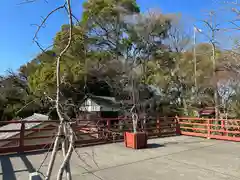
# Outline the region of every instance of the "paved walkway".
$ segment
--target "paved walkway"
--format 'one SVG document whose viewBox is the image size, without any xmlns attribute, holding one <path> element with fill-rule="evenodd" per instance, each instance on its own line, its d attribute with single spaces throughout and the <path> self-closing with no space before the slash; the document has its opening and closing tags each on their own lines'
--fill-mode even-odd
<svg viewBox="0 0 240 180">
<path fill-rule="evenodd" d="M 110 144 L 84 148 L 78 148 L 77 150 L 81 157 L 81 161 L 75 153 L 74 154 L 71 160 L 71 167 L 73 180 L 161 180 L 234 180 L 240 179 L 240 143 L 212 140 L 182 136 L 165 138 L 149 140 L 149 148 L 142 150 L 134 150 L 125 148 L 122 143 Z M 45 154 L 41 153 L 37 154 L 35 154 L 12 156 L 0 156 L 0 180 L 27 180 L 30 173 L 36 171 L 44 158 Z M 55 180 L 57 169 L 60 165 L 61 159 L 61 154 L 58 154 L 52 180 Z M 44 174 L 46 171 L 49 158 L 48 158 L 40 170 Z"/>
</svg>

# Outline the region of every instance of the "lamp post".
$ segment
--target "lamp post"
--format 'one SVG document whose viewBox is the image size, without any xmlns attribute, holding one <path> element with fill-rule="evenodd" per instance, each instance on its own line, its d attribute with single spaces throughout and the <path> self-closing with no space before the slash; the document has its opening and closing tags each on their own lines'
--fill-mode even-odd
<svg viewBox="0 0 240 180">
<path fill-rule="evenodd" d="M 193 44 L 194 42 L 193 52 L 194 58 L 193 56 L 194 66 L 194 81 L 195 87 L 195 91 L 196 93 L 198 89 L 197 84 L 197 65 L 196 50 L 196 32 L 202 33 L 202 30 L 198 28 L 195 26 L 193 28 Z"/>
</svg>

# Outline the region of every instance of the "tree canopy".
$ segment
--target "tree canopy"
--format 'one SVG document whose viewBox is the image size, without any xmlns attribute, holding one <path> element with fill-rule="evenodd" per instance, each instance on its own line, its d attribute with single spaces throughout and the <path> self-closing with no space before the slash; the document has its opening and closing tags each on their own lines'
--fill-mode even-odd
<svg viewBox="0 0 240 180">
<path fill-rule="evenodd" d="M 239 54 L 234 51 L 226 51 L 217 46 L 215 53 L 216 57 L 217 69 L 214 69 L 212 58 L 212 43 L 201 43 L 196 45 L 197 91 L 193 91 L 195 87 L 194 80 L 194 60 L 193 48 L 190 35 L 174 23 L 178 15 L 170 14 L 164 14 L 158 11 L 141 12 L 139 7 L 135 0 L 89 0 L 83 3 L 83 12 L 81 18 L 74 24 L 72 42 L 71 46 L 62 58 L 60 71 L 61 75 L 61 103 L 64 105 L 73 103 L 78 106 L 86 94 L 91 94 L 99 96 L 113 96 L 120 100 L 134 91 L 133 84 L 138 93 L 138 102 L 148 102 L 143 106 L 149 106 L 157 112 L 165 114 L 190 114 L 192 110 L 204 106 L 214 106 L 213 94 L 214 88 L 213 84 L 217 82 L 218 88 L 219 103 L 226 106 L 235 118 L 240 116 L 239 85 L 239 66 L 237 61 Z M 67 45 L 69 33 L 69 25 L 62 25 L 60 31 L 55 35 L 52 48 L 40 53 L 33 59 L 20 67 L 17 72 L 9 72 L 4 76 L 0 78 L 0 116 L 2 121 L 18 117 L 24 117 L 36 112 L 49 113 L 53 111 L 50 99 L 54 99 L 56 90 L 56 74 L 55 70 L 56 60 L 60 52 Z M 217 71 L 217 77 L 213 76 L 213 71 Z M 145 89 L 140 92 L 141 87 Z"/>
</svg>

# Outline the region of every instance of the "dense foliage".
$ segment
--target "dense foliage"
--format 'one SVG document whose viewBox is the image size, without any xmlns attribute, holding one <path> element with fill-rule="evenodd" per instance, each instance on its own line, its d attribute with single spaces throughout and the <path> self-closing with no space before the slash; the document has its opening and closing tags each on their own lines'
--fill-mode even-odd
<svg viewBox="0 0 240 180">
<path fill-rule="evenodd" d="M 63 105 L 69 104 L 68 109 L 72 103 L 77 107 L 81 104 L 83 97 L 87 94 L 92 94 L 100 96 L 114 96 L 121 101 L 125 95 L 137 90 L 138 97 L 136 103 L 148 101 L 143 105 L 165 115 L 181 114 L 191 115 L 192 111 L 201 107 L 214 105 L 213 94 L 216 82 L 218 87 L 219 105 L 224 107 L 233 117 L 240 117 L 240 104 L 239 93 L 238 68 L 237 62 L 238 54 L 217 48 L 216 54 L 217 69 L 213 69 L 211 44 L 206 43 L 198 44 L 196 48 L 197 68 L 197 92 L 194 82 L 194 73 L 193 54 L 189 36 L 175 23 L 176 15 L 167 15 L 154 11 L 142 14 L 135 0 L 88 0 L 83 5 L 84 10 L 81 19 L 74 24 L 73 33 L 73 40 L 71 46 L 62 59 L 61 64 L 61 101 Z M 56 85 L 56 74 L 55 70 L 56 58 L 65 46 L 68 40 L 69 25 L 63 25 L 61 29 L 55 36 L 52 48 L 40 54 L 28 63 L 21 66 L 17 72 L 10 72 L 0 79 L 0 119 L 4 120 L 31 115 L 33 112 L 50 113 L 54 111 L 51 99 L 55 99 Z M 213 71 L 217 71 L 217 77 L 213 78 Z"/>
</svg>

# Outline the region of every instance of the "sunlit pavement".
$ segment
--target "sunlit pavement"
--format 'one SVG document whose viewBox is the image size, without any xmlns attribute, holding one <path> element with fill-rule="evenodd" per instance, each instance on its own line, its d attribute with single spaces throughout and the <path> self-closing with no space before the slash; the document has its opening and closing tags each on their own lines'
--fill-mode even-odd
<svg viewBox="0 0 240 180">
<path fill-rule="evenodd" d="M 182 136 L 154 139 L 148 141 L 149 148 L 141 150 L 134 150 L 125 148 L 123 143 L 110 144 L 76 149 L 81 157 L 81 159 L 74 153 L 71 159 L 71 169 L 73 180 L 160 180 L 158 179 L 166 180 L 220 180 L 224 179 L 233 180 L 240 179 L 240 143 L 214 140 Z M 42 152 L 23 155 L 0 156 L 0 180 L 28 180 L 30 172 L 35 172 L 39 167 L 46 154 Z M 56 179 L 57 170 L 61 163 L 62 157 L 59 151 L 54 167 L 52 179 Z M 43 174 L 45 174 L 49 160 L 48 157 L 39 171 Z"/>
</svg>

